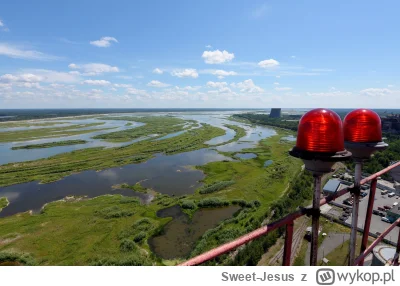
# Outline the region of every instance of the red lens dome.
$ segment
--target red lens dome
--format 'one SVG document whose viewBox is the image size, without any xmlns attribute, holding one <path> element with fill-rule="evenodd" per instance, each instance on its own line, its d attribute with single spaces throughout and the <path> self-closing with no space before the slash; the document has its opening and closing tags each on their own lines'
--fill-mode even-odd
<svg viewBox="0 0 400 286">
<path fill-rule="evenodd" d="M 344 151 L 344 142 L 343 137 L 342 122 L 339 116 L 333 111 L 326 109 L 314 109 L 303 115 L 299 122 L 296 146 L 300 150 L 312 152 L 333 153 Z"/>
<path fill-rule="evenodd" d="M 357 109 L 347 114 L 344 120 L 343 126 L 344 136 L 344 140 L 350 142 L 358 143 L 377 142 L 382 142 L 381 120 L 378 114 L 371 110 L 367 109 Z"/>
</svg>

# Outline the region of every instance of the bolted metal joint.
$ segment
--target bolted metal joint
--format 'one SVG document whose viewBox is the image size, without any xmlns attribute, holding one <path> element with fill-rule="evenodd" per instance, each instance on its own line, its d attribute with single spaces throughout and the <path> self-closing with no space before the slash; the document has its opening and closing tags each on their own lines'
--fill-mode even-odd
<svg viewBox="0 0 400 286">
<path fill-rule="evenodd" d="M 319 208 L 308 208 L 300 207 L 302 213 L 307 216 L 310 217 L 317 217 L 319 218 L 321 213 Z"/>
<path fill-rule="evenodd" d="M 355 186 L 348 188 L 348 189 L 350 193 L 351 194 L 356 195 L 360 195 L 361 193 L 361 191 L 360 186 L 355 185 Z"/>
</svg>

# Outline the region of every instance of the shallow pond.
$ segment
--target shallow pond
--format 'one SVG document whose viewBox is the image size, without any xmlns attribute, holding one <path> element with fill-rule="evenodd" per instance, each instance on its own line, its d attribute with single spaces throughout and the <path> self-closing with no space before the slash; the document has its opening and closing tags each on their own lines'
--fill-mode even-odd
<svg viewBox="0 0 400 286">
<path fill-rule="evenodd" d="M 236 153 L 234 156 L 241 159 L 252 159 L 257 157 L 257 155 L 253 153 Z"/>
<path fill-rule="evenodd" d="M 149 199 L 149 195 L 135 192 L 132 190 L 113 190 L 112 186 L 124 183 L 132 185 L 140 181 L 143 186 L 164 194 L 180 196 L 186 194 L 193 193 L 195 189 L 202 184 L 198 182 L 203 179 L 204 175 L 201 171 L 188 168 L 187 166 L 200 165 L 215 161 L 230 160 L 232 159 L 219 154 L 215 150 L 202 149 L 194 151 L 167 156 L 163 155 L 158 155 L 144 163 L 127 165 L 122 167 L 112 168 L 98 172 L 91 170 L 71 175 L 53 183 L 43 184 L 36 182 L 32 182 L 0 188 L 0 197 L 7 197 L 10 202 L 10 204 L 0 212 L 0 217 L 8 216 L 20 212 L 24 212 L 30 210 L 39 211 L 44 204 L 61 199 L 69 195 L 80 196 L 85 195 L 92 197 L 107 194 L 119 193 L 130 196 L 137 196 L 145 201 Z"/>
<path fill-rule="evenodd" d="M 283 137 L 280 139 L 285 140 L 293 142 L 296 141 L 297 137 L 292 135 L 290 135 L 288 136 Z"/>
<path fill-rule="evenodd" d="M 179 206 L 174 206 L 160 211 L 156 214 L 160 217 L 171 217 L 174 219 L 166 224 L 163 231 L 163 234 L 153 237 L 148 240 L 151 249 L 155 254 L 164 259 L 185 258 L 190 254 L 194 247 L 197 240 L 209 229 L 216 227 L 220 222 L 233 216 L 241 207 L 235 206 L 230 206 L 221 208 L 201 209 L 195 212 L 191 220 L 189 218 L 181 209 Z"/>
<path fill-rule="evenodd" d="M 266 167 L 270 166 L 273 162 L 273 160 L 268 160 L 264 162 L 264 167 Z"/>
</svg>

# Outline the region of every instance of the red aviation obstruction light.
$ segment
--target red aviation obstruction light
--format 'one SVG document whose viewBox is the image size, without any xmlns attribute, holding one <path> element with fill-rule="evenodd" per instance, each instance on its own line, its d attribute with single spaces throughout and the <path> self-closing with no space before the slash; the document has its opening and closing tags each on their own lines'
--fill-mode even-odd
<svg viewBox="0 0 400 286">
<path fill-rule="evenodd" d="M 298 131 L 296 146 L 289 152 L 292 156 L 300 158 L 304 160 L 306 169 L 307 169 L 315 173 L 322 173 L 329 172 L 331 167 L 335 162 L 350 159 L 351 153 L 345 150 L 344 145 L 342 122 L 339 116 L 334 112 L 330 110 L 320 108 L 322 109 L 315 109 L 308 112 L 299 120 Z"/>
<path fill-rule="evenodd" d="M 323 109 L 314 109 L 303 116 L 299 122 L 297 142 L 296 143 L 296 147 L 301 150 L 311 152 L 334 153 L 344 150 L 344 146 L 342 130 L 342 123 L 340 117 L 335 113 L 329 110 Z"/>
<path fill-rule="evenodd" d="M 310 265 L 315 266 L 318 260 L 318 240 L 319 224 L 320 208 L 321 182 L 322 174 L 330 172 L 333 165 L 338 161 L 348 160 L 352 154 L 344 149 L 342 122 L 339 116 L 333 111 L 326 109 L 314 109 L 303 115 L 299 122 L 296 146 L 289 151 L 289 154 L 295 157 L 301 158 L 305 164 L 305 168 L 313 173 L 314 179 L 314 189 L 312 209 L 312 228 L 310 253 Z"/>
<path fill-rule="evenodd" d="M 343 122 L 344 138 L 345 141 L 356 143 L 361 143 L 382 142 L 381 120 L 378 114 L 371 110 L 367 109 L 357 109 L 347 114 Z"/>
<path fill-rule="evenodd" d="M 371 154 L 377 151 L 385 149 L 388 145 L 382 141 L 381 120 L 378 114 L 371 110 L 367 109 L 357 109 L 347 114 L 344 120 L 343 127 L 345 145 L 347 149 L 351 151 L 355 160 L 362 160 L 370 158 Z"/>
</svg>

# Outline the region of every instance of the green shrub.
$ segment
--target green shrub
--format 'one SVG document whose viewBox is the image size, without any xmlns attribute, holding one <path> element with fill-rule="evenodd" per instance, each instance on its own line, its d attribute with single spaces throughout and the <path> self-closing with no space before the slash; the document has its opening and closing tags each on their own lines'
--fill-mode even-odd
<svg viewBox="0 0 400 286">
<path fill-rule="evenodd" d="M 140 256 L 137 254 L 129 254 L 129 255 L 118 259 L 114 257 L 110 258 L 102 258 L 94 261 L 89 265 L 96 266 L 147 266 L 152 265 L 151 261 L 146 257 L 144 256 Z"/>
<path fill-rule="evenodd" d="M 35 265 L 35 261 L 34 260 L 30 255 L 26 254 L 22 254 L 14 252 L 0 252 L 0 266 L 13 265 Z"/>
<path fill-rule="evenodd" d="M 130 252 L 136 249 L 136 245 L 135 242 L 129 239 L 123 239 L 120 244 L 120 251 L 123 252 Z"/>
<path fill-rule="evenodd" d="M 229 202 L 225 200 L 223 200 L 219 198 L 206 198 L 204 199 L 199 201 L 198 203 L 198 207 L 203 208 L 213 207 L 217 207 L 228 206 L 229 204 Z"/>
<path fill-rule="evenodd" d="M 121 204 L 131 203 L 138 204 L 140 203 L 139 199 L 135 197 L 129 197 L 123 196 L 120 201 Z"/>
<path fill-rule="evenodd" d="M 138 233 L 134 238 L 134 242 L 139 243 L 137 242 L 141 242 L 146 236 L 146 233 L 142 231 L 143 232 Z"/>
<path fill-rule="evenodd" d="M 187 201 L 182 201 L 181 206 L 184 209 L 194 209 L 196 208 L 196 204 L 192 201 L 185 200 Z"/>
<path fill-rule="evenodd" d="M 206 185 L 200 188 L 199 191 L 200 194 L 206 194 L 216 192 L 221 190 L 235 183 L 234 181 L 222 181 L 207 185 Z"/>
<path fill-rule="evenodd" d="M 130 210 L 121 209 L 119 206 L 111 206 L 113 207 L 108 207 L 101 210 L 95 211 L 95 215 L 101 216 L 102 217 L 106 219 L 117 218 L 131 216 L 135 213 L 134 212 Z"/>
<path fill-rule="evenodd" d="M 239 205 L 241 207 L 245 207 L 247 203 L 245 200 L 241 199 L 234 199 L 233 201 L 232 199 L 232 204 L 235 205 Z"/>
<path fill-rule="evenodd" d="M 128 238 L 134 234 L 135 232 L 135 230 L 134 229 L 128 228 L 129 229 L 125 229 L 119 232 L 118 237 L 118 239 L 121 239 Z"/>
<path fill-rule="evenodd" d="M 146 218 L 143 218 L 135 222 L 132 226 L 133 229 L 136 230 L 143 231 L 147 231 L 153 228 L 154 226 L 150 219 Z"/>
</svg>

